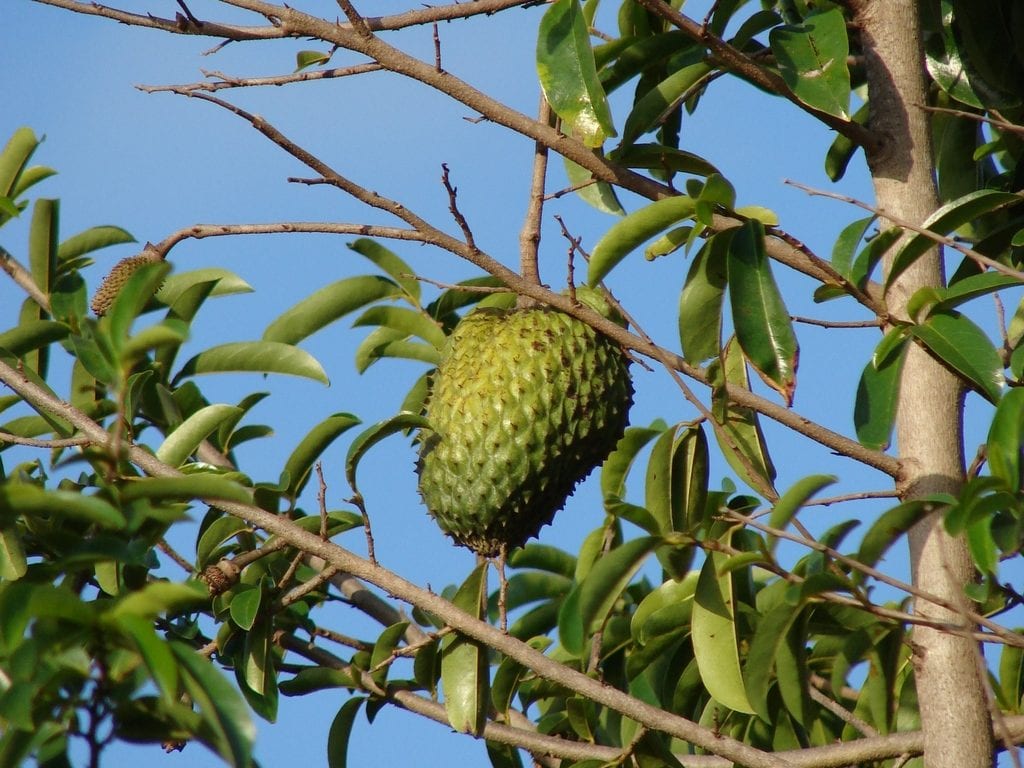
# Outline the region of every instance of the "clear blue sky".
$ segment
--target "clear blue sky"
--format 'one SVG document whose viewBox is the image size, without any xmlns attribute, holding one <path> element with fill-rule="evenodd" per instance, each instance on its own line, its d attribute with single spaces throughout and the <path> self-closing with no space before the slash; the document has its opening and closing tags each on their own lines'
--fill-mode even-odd
<svg viewBox="0 0 1024 768">
<path fill-rule="evenodd" d="M 204 57 L 215 41 L 135 29 L 18 0 L 6 8 L 0 36 L 0 71 L 4 73 L 0 142 L 21 124 L 47 136 L 35 159 L 60 171 L 35 193 L 60 198 L 63 237 L 100 223 L 124 226 L 141 242 L 155 241 L 188 224 L 265 222 L 285 220 L 396 223 L 326 187 L 290 186 L 285 178 L 309 172 L 235 117 L 208 104 L 168 94 L 145 94 L 132 86 L 200 80 L 202 68 L 249 76 L 289 73 L 296 51 L 312 46 L 301 42 L 235 44 Z M 474 114 L 423 87 L 379 72 L 349 79 L 280 88 L 221 93 L 266 118 L 348 177 L 397 200 L 454 234 L 440 178 L 440 163 L 449 163 L 461 206 L 482 248 L 511 265 L 516 263 L 518 232 L 526 205 L 532 144 L 495 125 L 466 121 Z M 682 146 L 714 162 L 737 187 L 740 204 L 762 204 L 778 212 L 783 226 L 826 257 L 838 230 L 861 212 L 784 187 L 784 177 L 824 188 L 823 156 L 832 136 L 813 121 L 739 83 L 716 82 L 696 115 L 684 122 Z M 274 479 L 294 444 L 320 419 L 335 411 L 352 411 L 368 424 L 393 414 L 421 365 L 381 362 L 360 378 L 351 358 L 365 332 L 342 320 L 302 344 L 324 364 L 332 386 L 282 377 L 222 376 L 202 381 L 212 401 L 233 403 L 251 391 L 271 391 L 249 421 L 273 425 L 276 434 L 239 452 L 245 470 L 259 479 Z M 231 268 L 251 284 L 255 293 L 212 301 L 201 314 L 190 351 L 223 342 L 258 339 L 269 321 L 318 287 L 346 276 L 373 271 L 337 237 L 281 235 L 187 242 L 170 256 L 178 271 L 213 265 Z M 412 450 L 399 438 L 376 447 L 361 474 L 381 563 L 434 590 L 463 579 L 473 565 L 470 553 L 452 546 L 429 520 L 416 495 Z M 540 7 L 441 27 L 444 67 L 532 115 L 539 95 L 532 59 Z M 874 331 L 832 332 L 801 325 L 802 367 L 795 408 L 849 434 L 855 382 L 878 336 Z M 352 739 L 350 765 L 370 768 L 414 760 L 419 765 L 487 765 L 482 744 L 450 735 L 445 728 L 389 708 L 370 727 L 361 716 Z M 277 725 L 259 723 L 258 757 L 265 766 L 324 764 L 325 734 L 343 695 L 334 691 L 301 700 L 283 700 Z M 648 265 L 638 255 L 612 275 L 610 286 L 657 340 L 675 347 L 677 294 L 689 264 L 681 253 Z M 842 472 L 841 490 L 884 488 L 885 477 L 851 468 L 768 424 L 782 489 L 810 472 Z M 548 205 L 542 248 L 542 276 L 553 285 L 563 284 L 566 247 L 551 216 L 558 212 L 590 248 L 613 221 L 569 197 Z M 663 372 L 635 368 L 637 394 L 632 423 L 688 420 L 696 416 Z M 602 522 L 595 482 L 583 486 L 540 539 L 575 552 L 583 536 Z M 163 756 L 158 747 L 111 749 L 106 765 L 219 766 L 203 748 L 192 744 L 183 755 Z M 410 244 L 391 246 L 422 274 L 445 281 L 474 276 L 475 269 L 444 253 Z M 850 301 L 822 309 L 809 301 L 809 282 L 780 272 L 792 313 L 861 319 Z M 344 441 L 324 455 L 331 504 L 337 508 L 348 492 L 343 479 Z M 432 62 L 432 34 L 428 26 L 391 36 L 391 41 Z M 0 331 L 14 324 L 21 295 L 11 282 L 0 279 Z M 856 159 L 841 191 L 867 199 L 871 190 L 861 162 Z M 135 251 L 130 245 L 102 252 L 88 277 L 94 286 L 113 262 Z M 15 255 L 24 254 L 27 221 L 6 226 L 2 244 Z M 369 624 L 340 608 L 325 624 L 349 633 Z M 173 16 L 175 3 L 132 1 L 123 7 Z M 825 528 L 846 511 L 818 510 L 804 521 Z M 190 6 L 199 18 L 218 18 L 218 4 L 206 1 Z M 301 7 L 336 16 L 336 4 L 322 0 Z M 713 483 L 732 473 L 720 459 L 712 471 Z M 558 160 L 554 160 L 552 189 L 563 184 Z M 359 60 L 339 51 L 335 65 Z M 191 545 L 190 531 L 178 539 L 184 549 Z M 342 543 L 362 550 L 352 533 Z M 372 13 L 401 9 L 390 2 Z M 638 201 L 622 198 L 631 211 Z"/>
</svg>

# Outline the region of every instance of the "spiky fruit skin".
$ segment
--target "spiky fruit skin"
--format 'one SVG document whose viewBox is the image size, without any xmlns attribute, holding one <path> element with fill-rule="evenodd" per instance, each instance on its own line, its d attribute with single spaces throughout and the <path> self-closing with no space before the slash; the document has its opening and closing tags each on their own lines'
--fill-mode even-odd
<svg viewBox="0 0 1024 768">
<path fill-rule="evenodd" d="M 420 492 L 430 513 L 452 539 L 484 556 L 495 556 L 505 544 L 510 549 L 521 545 L 552 520 L 576 485 L 607 457 L 625 430 L 632 393 L 627 358 L 616 344 L 581 321 L 558 311 L 540 307 L 514 310 L 478 309 L 466 316 L 451 335 L 435 375 L 426 414 L 433 431 L 424 432 L 418 469 Z"/>
</svg>

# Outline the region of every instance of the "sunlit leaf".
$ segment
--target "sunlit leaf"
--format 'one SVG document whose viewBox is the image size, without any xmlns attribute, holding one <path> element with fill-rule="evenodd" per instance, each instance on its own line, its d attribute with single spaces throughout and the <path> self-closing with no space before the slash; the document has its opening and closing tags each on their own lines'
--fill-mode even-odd
<svg viewBox="0 0 1024 768">
<path fill-rule="evenodd" d="M 17 517 L 23 515 L 50 515 L 59 519 L 65 517 L 96 524 L 104 528 L 115 529 L 123 528 L 127 523 L 122 513 L 103 499 L 93 496 L 66 490 L 45 490 L 34 485 L 19 483 L 6 483 L 0 486 L 0 524 L 5 527 Z"/>
<path fill-rule="evenodd" d="M 736 614 L 731 574 L 718 575 L 718 566 L 726 561 L 726 554 L 718 552 L 709 552 L 700 573 L 695 593 L 691 631 L 694 652 L 703 682 L 709 693 L 716 701 L 734 711 L 754 714 L 754 710 L 748 699 L 740 667 L 735 618 Z"/>
<path fill-rule="evenodd" d="M 538 76 L 548 102 L 570 132 L 590 147 L 600 147 L 606 138 L 616 135 L 610 110 L 598 76 L 587 23 L 578 0 L 556 0 L 546 11 L 540 22 L 536 55 Z"/>
<path fill-rule="evenodd" d="M 222 344 L 208 349 L 196 355 L 187 362 L 176 376 L 174 381 L 200 374 L 231 372 L 254 372 L 287 374 L 312 379 L 329 385 L 327 376 L 319 362 L 304 350 L 285 343 L 274 341 L 254 341 Z"/>
<path fill-rule="evenodd" d="M 426 418 L 416 414 L 404 412 L 375 424 L 364 431 L 354 439 L 349 448 L 346 458 L 346 477 L 353 490 L 357 492 L 356 474 L 359 462 L 369 449 L 388 436 L 414 428 L 429 428 L 429 423 Z"/>
<path fill-rule="evenodd" d="M 808 16 L 800 27 L 786 26 L 773 28 L 769 36 L 771 47 L 784 80 L 802 102 L 839 118 L 849 118 L 850 77 L 846 62 L 849 51 L 845 16 L 839 8 L 833 9 Z"/>
<path fill-rule="evenodd" d="M 1001 398 L 991 422 L 986 445 L 986 455 L 992 475 L 1004 481 L 1009 489 L 1016 493 L 1021 488 L 1021 447 L 1024 443 L 1024 389 L 1014 388 L 1009 391 Z"/>
<path fill-rule="evenodd" d="M 59 245 L 57 252 L 58 260 L 65 261 L 115 245 L 136 242 L 135 238 L 125 230 L 117 226 L 106 225 L 102 226 L 94 226 L 68 238 Z"/>
<path fill-rule="evenodd" d="M 1002 362 L 997 351 L 985 332 L 964 315 L 957 312 L 938 312 L 929 316 L 923 324 L 910 327 L 909 333 L 922 341 L 935 356 L 958 372 L 982 394 L 993 403 L 1001 398 L 1004 380 Z"/>
<path fill-rule="evenodd" d="M 266 328 L 263 335 L 264 341 L 280 342 L 294 344 L 349 313 L 380 300 L 400 296 L 403 290 L 398 284 L 384 277 L 367 275 L 342 279 L 321 288 L 283 313 Z"/>
<path fill-rule="evenodd" d="M 447 714 L 452 728 L 458 732 L 479 735 L 483 729 L 489 697 L 489 687 L 487 649 L 478 642 L 464 636 L 454 634 L 449 636 L 442 651 L 441 676 Z M 487 562 L 477 567 L 459 589 L 452 601 L 459 608 L 477 618 L 483 618 L 485 605 Z"/>
<path fill-rule="evenodd" d="M 199 446 L 209 435 L 216 431 L 224 421 L 240 414 L 240 409 L 235 406 L 220 404 L 213 404 L 202 408 L 191 415 L 168 435 L 156 452 L 156 457 L 161 461 L 174 467 L 180 466 Z"/>
<path fill-rule="evenodd" d="M 695 256 L 680 295 L 678 322 L 680 339 L 684 358 L 692 364 L 699 364 L 720 354 L 721 344 L 722 311 L 727 280 L 727 260 L 729 244 L 732 234 L 730 230 L 711 237 Z"/>
<path fill-rule="evenodd" d="M 354 415 L 346 413 L 336 413 L 326 418 L 309 431 L 295 448 L 285 463 L 284 471 L 288 474 L 289 482 L 286 495 L 295 499 L 301 493 L 307 482 L 314 464 L 328 446 L 339 436 L 349 429 L 362 422 Z"/>
<path fill-rule="evenodd" d="M 895 329 L 887 335 L 900 340 L 896 353 L 880 357 L 876 354 L 865 367 L 858 383 L 854 411 L 854 424 L 858 439 L 864 446 L 877 450 L 885 450 L 889 445 L 894 424 L 900 383 L 900 376 L 905 358 L 908 341 L 900 329 Z"/>
<path fill-rule="evenodd" d="M 415 271 L 403 260 L 392 251 L 374 240 L 367 238 L 360 238 L 347 244 L 349 248 L 365 257 L 381 269 L 402 287 L 414 306 L 418 306 L 421 295 L 421 286 L 420 281 L 416 279 Z"/>
<path fill-rule="evenodd" d="M 673 224 L 693 216 L 695 209 L 695 200 L 685 196 L 677 196 L 663 199 L 650 204 L 628 215 L 611 227 L 594 247 L 589 266 L 588 281 L 590 285 L 597 285 L 620 261 L 646 241 Z"/>
</svg>

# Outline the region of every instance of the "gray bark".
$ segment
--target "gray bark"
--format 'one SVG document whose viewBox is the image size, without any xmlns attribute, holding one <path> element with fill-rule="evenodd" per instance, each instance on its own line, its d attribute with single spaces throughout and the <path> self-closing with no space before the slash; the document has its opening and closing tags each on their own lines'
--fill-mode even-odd
<svg viewBox="0 0 1024 768">
<path fill-rule="evenodd" d="M 902 220 L 919 224 L 938 207 L 928 114 L 916 106 L 927 103 L 918 5 L 914 0 L 873 0 L 862 5 L 859 16 L 868 70 L 871 128 L 884 138 L 881 147 L 868 156 L 878 208 Z M 925 741 L 925 764 L 931 768 L 982 768 L 993 763 L 992 737 L 979 646 L 974 640 L 919 626 L 913 633 L 917 693 Z M 900 387 L 896 426 L 899 456 L 904 468 L 900 490 L 903 500 L 940 492 L 957 492 L 964 478 L 962 419 L 963 388 L 959 379 L 915 344 L 909 350 Z M 915 584 L 958 605 L 964 600 L 963 585 L 973 579 L 973 565 L 964 541 L 947 536 L 936 514 L 916 525 L 910 536 L 910 552 Z M 943 285 L 944 277 L 940 251 L 934 250 L 908 269 L 885 294 L 890 316 L 905 317 L 907 300 L 920 287 Z M 918 600 L 915 611 L 941 621 L 966 624 L 961 616 Z"/>
</svg>

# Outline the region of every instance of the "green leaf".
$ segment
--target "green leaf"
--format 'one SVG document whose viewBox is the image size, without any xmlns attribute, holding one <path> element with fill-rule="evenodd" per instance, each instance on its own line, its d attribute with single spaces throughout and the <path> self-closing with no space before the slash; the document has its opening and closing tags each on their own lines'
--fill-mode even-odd
<svg viewBox="0 0 1024 768">
<path fill-rule="evenodd" d="M 252 629 L 258 615 L 262 601 L 263 593 L 261 586 L 257 585 L 241 585 L 232 597 L 228 607 L 232 619 L 241 629 L 248 631 Z"/>
<path fill-rule="evenodd" d="M 704 684 L 708 692 L 716 701 L 734 711 L 755 714 L 745 689 L 739 661 L 732 576 L 729 572 L 719 576 L 718 570 L 725 562 L 728 556 L 719 552 L 709 552 L 701 571 L 695 593 L 691 630 L 694 654 Z"/>
<path fill-rule="evenodd" d="M 600 557 L 583 580 L 577 585 L 564 602 L 559 614 L 559 639 L 566 651 L 576 656 L 582 656 L 590 650 L 585 647 L 586 637 L 603 625 L 622 592 L 650 554 L 663 541 L 661 537 L 647 536 L 628 541 Z"/>
<path fill-rule="evenodd" d="M 218 429 L 225 421 L 241 414 L 242 410 L 235 406 L 222 404 L 213 404 L 199 409 L 169 434 L 156 452 L 157 459 L 176 468 L 184 463 L 207 437 Z"/>
<path fill-rule="evenodd" d="M 161 477 L 132 479 L 125 482 L 119 489 L 121 500 L 127 502 L 143 498 L 154 500 L 186 500 L 198 499 L 232 501 L 245 504 L 252 502 L 251 491 L 238 483 L 214 474 L 194 474 L 180 477 Z"/>
<path fill-rule="evenodd" d="M 784 529 L 810 498 L 823 488 L 838 481 L 837 477 L 833 475 L 811 475 L 798 481 L 785 492 L 773 506 L 769 521 L 770 526 L 777 529 Z M 768 539 L 770 548 L 773 552 L 778 539 L 770 535 Z"/>
<path fill-rule="evenodd" d="M 283 313 L 266 328 L 263 335 L 264 341 L 294 344 L 349 313 L 380 300 L 401 296 L 403 289 L 391 280 L 374 274 L 343 279 L 321 288 Z"/>
<path fill-rule="evenodd" d="M 0 527 L 0 580 L 15 581 L 27 574 L 27 560 L 17 528 L 13 527 Z"/>
<path fill-rule="evenodd" d="M 857 247 L 868 231 L 870 227 L 876 220 L 876 216 L 869 216 L 852 222 L 844 227 L 837 238 L 833 246 L 831 257 L 832 266 L 837 272 L 848 280 L 853 281 L 852 274 L 852 267 Z"/>
<path fill-rule="evenodd" d="M 357 685 L 352 675 L 346 670 L 318 667 L 304 667 L 291 679 L 280 683 L 280 692 L 287 696 L 303 696 L 313 692 L 334 688 L 353 688 Z"/>
<path fill-rule="evenodd" d="M 864 368 L 858 384 L 854 412 L 854 423 L 858 439 L 864 446 L 877 450 L 885 450 L 889 445 L 894 424 L 900 383 L 900 377 L 908 346 L 903 329 L 896 328 L 889 332 L 879 347 L 893 340 L 898 340 L 893 353 L 883 356 L 875 355 Z"/>
<path fill-rule="evenodd" d="M 860 149 L 860 145 L 844 134 L 837 133 L 826 154 L 824 166 L 826 174 L 831 181 L 838 182 L 844 177 L 849 164 L 856 151 Z M 869 114 L 869 105 L 865 102 L 856 110 L 851 118 L 852 122 L 862 125 L 866 125 Z"/>
<path fill-rule="evenodd" d="M 921 227 L 939 235 L 946 235 L 965 225 L 973 222 L 988 213 L 1017 204 L 1024 199 L 1020 194 L 993 190 L 977 190 L 942 206 L 922 223 Z M 886 286 L 890 285 L 912 264 L 922 255 L 937 245 L 933 239 L 923 234 L 913 234 L 903 244 L 894 257 L 892 265 L 886 277 Z"/>
<path fill-rule="evenodd" d="M 284 469 L 288 476 L 288 487 L 284 495 L 296 500 L 309 479 L 313 465 L 334 440 L 349 429 L 361 423 L 357 417 L 348 413 L 334 413 L 315 426 L 299 443 L 286 461 Z"/>
<path fill-rule="evenodd" d="M 200 571 L 212 563 L 213 555 L 224 542 L 242 532 L 249 532 L 250 528 L 246 522 L 234 516 L 227 515 L 214 520 L 200 535 L 196 547 L 196 568 Z"/>
<path fill-rule="evenodd" d="M 827 113 L 845 119 L 849 118 L 850 77 L 847 65 L 849 51 L 844 14 L 837 7 L 827 11 L 807 16 L 801 26 L 775 27 L 769 34 L 770 44 L 785 82 L 802 102 Z"/>
<path fill-rule="evenodd" d="M 570 186 L 575 188 L 575 193 L 590 206 L 604 213 L 615 215 L 624 215 L 625 211 L 622 207 L 617 197 L 613 186 L 606 182 L 595 181 L 591 172 L 567 158 L 563 157 L 563 161 Z"/>
<path fill-rule="evenodd" d="M 1021 487 L 1021 447 L 1024 443 L 1024 389 L 1014 388 L 1006 393 L 999 402 L 992 420 L 986 443 L 986 454 L 990 470 L 993 476 L 1001 479 L 1012 492 L 1017 493 Z"/>
<path fill-rule="evenodd" d="M 401 621 L 387 627 L 380 635 L 375 643 L 371 654 L 370 665 L 371 674 L 375 683 L 382 688 L 386 686 L 390 664 L 385 663 L 391 660 L 394 652 L 403 638 L 405 632 L 409 625 L 409 621 Z"/>
<path fill-rule="evenodd" d="M 436 366 L 440 360 L 440 350 L 431 344 L 409 341 L 407 333 L 383 325 L 373 330 L 359 345 L 355 354 L 355 368 L 361 374 L 380 359 L 389 358 L 418 360 Z"/>
<path fill-rule="evenodd" d="M 379 243 L 369 238 L 360 238 L 348 244 L 349 248 L 365 257 L 389 275 L 403 290 L 414 306 L 419 306 L 421 295 L 421 288 L 420 281 L 416 279 L 415 271 L 403 260 L 393 252 Z"/>
<path fill-rule="evenodd" d="M 725 458 L 732 468 L 754 488 L 772 488 L 776 472 L 763 435 L 757 413 L 751 409 L 735 405 L 721 386 L 716 386 L 713 398 L 715 420 L 720 428 L 715 430 L 716 438 Z M 750 386 L 745 360 L 734 337 L 725 348 L 719 376 L 727 383 L 749 390 Z"/>
<path fill-rule="evenodd" d="M 209 662 L 202 658 L 192 649 L 178 642 L 171 642 L 171 649 L 178 660 L 184 674 L 186 687 L 194 702 L 198 704 L 206 732 L 200 735 L 223 759 L 235 768 L 248 768 L 256 733 L 244 701 L 228 681 Z"/>
<path fill-rule="evenodd" d="M 728 254 L 728 270 L 732 315 L 738 342 L 748 360 L 764 381 L 782 395 L 787 404 L 792 404 L 799 350 L 789 314 L 771 272 L 770 262 L 764 249 L 764 229 L 760 222 L 747 220 L 731 239 Z"/>
<path fill-rule="evenodd" d="M 63 262 L 115 245 L 136 242 L 135 238 L 128 232 L 120 227 L 109 225 L 91 227 L 64 240 L 57 249 L 57 257 L 59 261 Z"/>
<path fill-rule="evenodd" d="M 876 520 L 865 534 L 858 553 L 857 560 L 865 565 L 873 567 L 891 545 L 936 506 L 934 502 L 926 500 L 912 500 L 893 507 L 884 513 Z"/>
<path fill-rule="evenodd" d="M 458 732 L 480 736 L 484 726 L 489 698 L 487 648 L 476 641 L 458 634 L 451 634 L 442 650 L 441 675 L 446 711 L 452 728 Z M 489 565 L 485 562 L 479 565 L 458 590 L 452 601 L 455 606 L 477 618 L 483 618 L 486 604 L 486 576 Z"/>
<path fill-rule="evenodd" d="M 150 621 L 163 614 L 196 609 L 209 602 L 209 596 L 205 586 L 197 582 L 180 583 L 165 581 L 154 581 L 120 599 L 109 611 L 109 616 L 116 621 L 125 616 L 133 616 Z"/>
<path fill-rule="evenodd" d="M 45 490 L 37 486 L 20 483 L 8 483 L 0 486 L 0 526 L 5 527 L 18 516 L 41 515 L 51 515 L 59 519 L 66 517 L 92 523 L 108 529 L 121 529 L 127 525 L 127 521 L 120 511 L 100 498 L 66 490 Z"/>
<path fill-rule="evenodd" d="M 926 345 L 932 354 L 958 372 L 984 396 L 995 404 L 1000 399 L 1004 382 L 1002 362 L 997 351 L 985 332 L 967 317 L 957 312 L 939 312 L 929 316 L 923 324 L 910 327 L 909 332 Z"/>
<path fill-rule="evenodd" d="M 299 72 L 304 69 L 314 66 L 319 66 L 328 63 L 331 58 L 331 53 L 312 50 L 303 50 L 296 53 L 296 67 L 294 72 Z"/>
<path fill-rule="evenodd" d="M 353 440 L 346 456 L 346 477 L 354 492 L 358 493 L 356 478 L 358 465 L 365 453 L 373 446 L 385 438 L 398 432 L 416 428 L 429 429 L 430 425 L 426 418 L 413 413 L 403 412 L 393 417 L 381 421 L 373 425 L 364 431 Z"/>
<path fill-rule="evenodd" d="M 26 168 L 29 160 L 40 142 L 30 128 L 22 126 L 16 129 L 0 153 L 0 196 L 13 197 L 19 178 Z"/>
<path fill-rule="evenodd" d="M 727 263 L 729 244 L 733 232 L 729 230 L 709 238 L 695 256 L 680 295 L 678 321 L 679 333 L 684 359 L 696 365 L 719 355 L 721 351 L 722 310 L 727 279 Z"/>
<path fill-rule="evenodd" d="M 183 294 L 198 285 L 211 282 L 215 284 L 209 295 L 218 296 L 252 292 L 252 287 L 234 272 L 221 268 L 211 267 L 170 275 L 166 279 L 156 294 L 156 298 L 166 306 L 173 306 Z"/>
<path fill-rule="evenodd" d="M 633 144 L 617 148 L 608 154 L 609 159 L 621 165 L 631 168 L 640 168 L 675 173 L 684 173 L 701 176 L 708 176 L 719 171 L 715 166 L 705 159 L 693 153 L 660 144 Z"/>
<path fill-rule="evenodd" d="M 418 337 L 425 340 L 438 350 L 442 349 L 446 341 L 445 333 L 438 324 L 420 311 L 390 306 L 376 306 L 367 310 L 353 322 L 353 327 L 368 326 L 381 326 L 396 330 L 404 334 Z"/>
<path fill-rule="evenodd" d="M 664 431 L 666 427 L 663 423 L 655 423 L 649 428 L 631 426 L 626 428 L 624 435 L 619 441 L 615 449 L 607 458 L 601 469 L 600 483 L 603 496 L 606 500 L 611 498 L 619 499 L 625 495 L 625 481 L 638 454 L 644 446 Z"/>
<path fill-rule="evenodd" d="M 694 94 L 711 72 L 713 68 L 706 62 L 701 61 L 681 67 L 655 85 L 636 101 L 626 121 L 623 132 L 622 146 L 630 146 L 641 136 L 659 126 L 679 105 L 681 101 Z"/>
<path fill-rule="evenodd" d="M 232 372 L 254 372 L 287 374 L 316 380 L 324 384 L 330 383 L 319 361 L 303 350 L 285 343 L 274 341 L 256 341 L 228 343 L 213 347 L 196 355 L 187 362 L 176 376 L 175 381 L 198 374 Z"/>
<path fill-rule="evenodd" d="M 803 604 L 792 605 L 783 602 L 769 611 L 760 619 L 748 653 L 745 668 L 746 691 L 750 701 L 758 716 L 768 723 L 774 722 L 768 698 L 771 676 L 776 664 L 776 658 L 786 640 L 793 623 L 803 609 Z"/>
<path fill-rule="evenodd" d="M 588 281 L 591 286 L 597 286 L 620 261 L 646 241 L 675 223 L 693 217 L 695 210 L 695 201 L 686 195 L 662 199 L 628 215 L 613 225 L 594 247 L 589 265 Z"/>
<path fill-rule="evenodd" d="M 9 330 L 0 334 L 0 348 L 5 349 L 13 355 L 19 357 L 30 351 L 41 348 L 62 340 L 70 334 L 70 328 L 66 324 L 50 320 L 28 320 Z"/>
<path fill-rule="evenodd" d="M 536 55 L 538 76 L 547 100 L 556 114 L 561 118 L 566 129 L 590 147 L 600 147 L 608 137 L 616 135 L 610 109 L 598 76 L 593 51 L 590 44 L 588 24 L 578 0 L 556 0 L 545 13 L 540 22 Z"/>
<path fill-rule="evenodd" d="M 167 641 L 157 636 L 151 621 L 131 613 L 114 616 L 107 625 L 118 631 L 129 639 L 139 652 L 163 700 L 169 704 L 177 702 L 179 698 L 178 679 L 178 666 Z"/>
<path fill-rule="evenodd" d="M 353 697 L 346 701 L 341 707 L 333 720 L 329 730 L 327 745 L 328 768 L 347 768 L 347 749 L 353 725 L 359 709 L 365 700 L 365 697 Z"/>
<path fill-rule="evenodd" d="M 115 350 L 120 350 L 128 338 L 134 323 L 151 299 L 171 269 L 171 265 L 163 261 L 142 264 L 137 266 L 117 292 L 110 306 L 100 323 L 100 328 L 108 331 L 110 340 Z"/>
<path fill-rule="evenodd" d="M 945 288 L 934 289 L 936 294 L 924 298 L 919 302 L 914 300 L 920 295 L 924 293 L 923 289 L 915 293 L 908 303 L 908 313 L 913 317 L 920 319 L 923 311 L 927 309 L 929 313 L 949 311 L 973 299 L 1009 288 L 1021 285 L 1021 280 L 1013 276 L 992 272 L 985 272 L 961 279 Z"/>
</svg>

